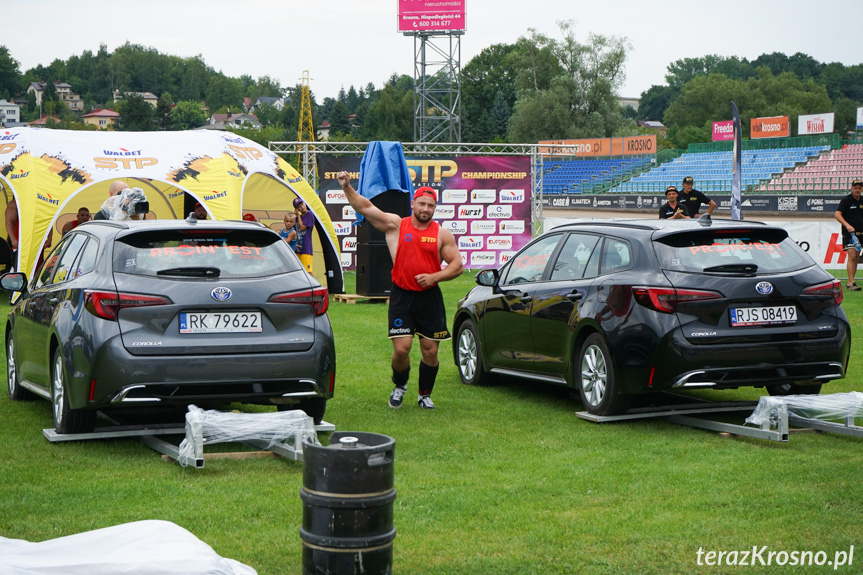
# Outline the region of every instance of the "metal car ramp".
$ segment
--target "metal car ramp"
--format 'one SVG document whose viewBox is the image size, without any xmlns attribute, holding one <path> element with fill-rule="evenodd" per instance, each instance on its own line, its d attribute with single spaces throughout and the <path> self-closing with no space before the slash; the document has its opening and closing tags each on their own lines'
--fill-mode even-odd
<svg viewBox="0 0 863 575">
<path fill-rule="evenodd" d="M 99 412 L 99 417 L 113 424 L 96 428 L 91 433 L 62 434 L 53 429 L 43 429 L 43 435 L 50 443 L 136 437 L 148 447 L 185 467 L 203 468 L 205 459 L 209 458 L 226 457 L 236 458 L 269 452 L 276 456 L 297 461 L 303 461 L 302 446 L 303 437 L 310 434 L 335 432 L 335 426 L 325 421 L 313 425 L 309 417 L 307 425 L 277 423 L 277 428 L 266 429 L 257 424 L 261 415 L 287 416 L 294 412 L 280 412 L 269 414 L 247 413 L 218 413 L 233 418 L 233 422 L 247 422 L 238 432 L 236 427 L 227 430 L 221 429 L 215 434 L 205 431 L 201 424 L 201 415 L 191 413 L 187 414 L 185 425 L 177 423 L 145 424 L 127 425 Z M 228 442 L 243 443 L 259 451 L 250 452 L 204 454 L 205 445 Z M 169 442 L 159 436 L 185 436 L 185 441 L 179 445 Z M 249 423 L 257 425 L 257 431 L 264 430 L 264 438 L 258 433 L 248 433 Z M 276 436 L 281 437 L 280 441 L 271 440 Z"/>
<path fill-rule="evenodd" d="M 714 415 L 741 412 L 749 414 L 759 407 L 761 402 L 747 401 L 715 402 L 665 393 L 656 396 L 668 398 L 670 404 L 631 409 L 627 414 L 611 416 L 597 416 L 584 411 L 576 412 L 576 417 L 596 423 L 606 423 L 650 419 L 659 419 L 681 425 L 736 435 L 787 443 L 791 426 L 858 437 L 863 437 L 863 427 L 855 425 L 855 418 L 863 415 L 852 408 L 839 417 L 844 423 L 836 423 L 813 417 L 807 417 L 790 411 L 780 397 L 767 398 L 776 404 L 771 418 L 765 418 L 756 426 L 740 425 L 711 419 Z M 830 396 L 809 396 L 822 399 Z"/>
</svg>

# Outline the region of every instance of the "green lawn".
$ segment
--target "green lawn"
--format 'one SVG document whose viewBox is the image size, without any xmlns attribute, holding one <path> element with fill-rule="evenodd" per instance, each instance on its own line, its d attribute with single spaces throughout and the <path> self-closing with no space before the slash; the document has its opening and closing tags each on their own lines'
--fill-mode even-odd
<svg viewBox="0 0 863 575">
<path fill-rule="evenodd" d="M 443 345 L 433 412 L 415 406 L 418 345 L 406 405 L 396 412 L 385 405 L 391 388 L 385 305 L 332 303 L 330 313 L 337 339 L 338 363 L 336 394 L 325 417 L 339 429 L 380 433 L 396 438 L 394 573 L 500 575 L 599 573 L 825 573 L 834 567 L 698 566 L 698 551 L 740 551 L 767 546 L 765 562 L 770 551 L 825 552 L 828 560 L 855 545 L 854 565 L 839 567 L 838 572 L 863 573 L 863 439 L 802 432 L 785 444 L 747 438 L 724 438 L 716 433 L 648 421 L 600 425 L 584 422 L 573 414 L 582 407 L 564 390 L 513 380 L 491 389 L 462 386 L 452 361 L 451 345 Z M 52 424 L 48 401 L 11 402 L 4 392 L 0 398 L 0 536 L 37 541 L 141 519 L 167 519 L 188 529 L 223 555 L 247 563 L 264 575 L 301 572 L 301 463 L 270 459 L 209 461 L 203 470 L 181 469 L 132 439 L 51 444 L 40 433 Z M 853 355 L 847 379 L 825 386 L 825 393 L 861 389 L 861 359 Z M 458 300 L 473 284 L 472 273 L 443 285 L 450 318 Z M 856 333 L 861 333 L 863 292 L 848 294 L 844 304 Z M 707 394 L 721 400 L 758 397 L 760 389 Z M 353 290 L 353 277 L 348 275 L 347 292 Z"/>
</svg>

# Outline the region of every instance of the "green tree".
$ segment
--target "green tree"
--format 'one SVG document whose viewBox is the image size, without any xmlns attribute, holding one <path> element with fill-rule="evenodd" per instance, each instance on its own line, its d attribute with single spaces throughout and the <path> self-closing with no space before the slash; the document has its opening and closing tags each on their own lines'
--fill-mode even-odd
<svg viewBox="0 0 863 575">
<path fill-rule="evenodd" d="M 171 112 L 171 127 L 175 130 L 188 130 L 200 127 L 205 125 L 207 121 L 207 117 L 199 102 L 190 100 L 185 100 L 177 103 Z"/>
<path fill-rule="evenodd" d="M 347 106 L 340 101 L 336 101 L 332 108 L 329 118 L 330 126 L 330 140 L 339 140 L 351 132 L 351 125 Z"/>
<path fill-rule="evenodd" d="M 461 85 L 462 105 L 462 139 L 466 142 L 486 142 L 505 137 L 509 118 L 516 100 L 516 73 L 508 58 L 515 49 L 515 45 L 495 44 L 483 50 L 462 69 Z"/>
<path fill-rule="evenodd" d="M 0 46 L 0 96 L 7 99 L 18 93 L 22 88 L 19 62 L 12 57 L 6 46 Z"/>
<path fill-rule="evenodd" d="M 410 141 L 413 137 L 413 95 L 412 86 L 410 90 L 399 89 L 399 80 L 397 79 L 393 82 L 388 82 L 380 92 L 379 98 L 369 109 L 366 115 L 365 122 L 360 131 L 362 139 L 373 140 Z"/>
<path fill-rule="evenodd" d="M 216 74 L 210 78 L 208 85 L 206 96 L 206 101 L 209 108 L 213 110 L 223 107 L 227 107 L 236 112 L 243 109 L 243 92 L 241 83 L 237 80 L 225 76 L 221 74 Z"/>
<path fill-rule="evenodd" d="M 280 118 L 280 111 L 271 104 L 265 103 L 259 106 L 255 111 L 255 115 L 263 126 L 275 126 L 279 124 Z"/>
<path fill-rule="evenodd" d="M 115 125 L 116 129 L 122 131 L 151 131 L 156 129 L 153 107 L 149 104 L 141 97 L 137 95 L 131 95 L 117 103 L 117 111 L 120 115 Z"/>
<path fill-rule="evenodd" d="M 249 96 L 253 101 L 260 97 L 282 97 L 285 91 L 277 78 L 271 78 L 269 75 L 265 75 L 258 78 L 249 94 Z"/>
<path fill-rule="evenodd" d="M 170 130 L 172 126 L 170 93 L 166 92 L 159 98 L 154 114 L 154 122 L 157 129 L 163 131 Z"/>
</svg>

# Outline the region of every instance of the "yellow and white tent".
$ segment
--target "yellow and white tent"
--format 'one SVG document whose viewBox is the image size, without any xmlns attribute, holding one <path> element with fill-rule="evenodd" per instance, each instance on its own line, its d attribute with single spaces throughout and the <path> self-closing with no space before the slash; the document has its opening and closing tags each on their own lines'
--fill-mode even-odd
<svg viewBox="0 0 863 575">
<path fill-rule="evenodd" d="M 293 199 L 301 196 L 316 217 L 314 236 L 314 276 L 333 293 L 341 293 L 343 285 L 338 243 L 334 228 L 323 204 L 309 185 L 295 169 L 271 151 L 252 141 L 230 133 L 204 130 L 176 132 L 95 132 L 24 128 L 0 129 L 0 195 L 6 205 L 14 198 L 17 203 L 20 233 L 17 268 L 32 275 L 51 229 L 56 242 L 63 224 L 73 218 L 81 206 L 95 214 L 107 197 L 110 184 L 117 180 L 143 189 L 150 203 L 151 218 L 168 219 L 184 218 L 185 193 L 191 195 L 205 207 L 213 220 L 240 219 L 249 212 L 259 221 L 277 230 L 282 229 L 284 212 L 293 211 Z M 9 235 L 2 220 L 3 237 Z"/>
</svg>

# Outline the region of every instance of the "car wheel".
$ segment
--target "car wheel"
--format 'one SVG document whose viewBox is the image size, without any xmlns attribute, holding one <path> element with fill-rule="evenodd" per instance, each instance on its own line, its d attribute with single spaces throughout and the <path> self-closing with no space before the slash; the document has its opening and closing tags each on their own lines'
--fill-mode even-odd
<svg viewBox="0 0 863 575">
<path fill-rule="evenodd" d="M 603 416 L 621 414 L 628 410 L 630 399 L 618 393 L 614 370 L 607 344 L 599 334 L 592 334 L 585 340 L 579 355 L 580 360 L 577 366 L 578 386 L 583 405 L 590 414 Z"/>
<path fill-rule="evenodd" d="M 822 387 L 822 383 L 795 382 L 765 386 L 770 396 L 802 395 L 818 395 Z"/>
<path fill-rule="evenodd" d="M 59 346 L 55 351 L 52 364 L 51 383 L 51 389 L 54 425 L 57 433 L 68 434 L 88 433 L 93 431 L 95 426 L 96 412 L 92 410 L 70 409 L 68 402 L 68 387 L 66 382 L 65 367 Z"/>
<path fill-rule="evenodd" d="M 323 420 L 326 410 L 327 400 L 323 398 L 313 398 L 301 401 L 295 404 L 283 404 L 277 406 L 277 411 L 303 410 L 309 417 L 312 417 L 315 424 L 320 424 Z"/>
<path fill-rule="evenodd" d="M 457 343 L 456 360 L 461 380 L 465 385 L 482 386 L 492 384 L 492 376 L 484 370 L 479 342 L 475 325 L 471 320 L 466 320 L 460 325 L 457 336 Z"/>
<path fill-rule="evenodd" d="M 8 396 L 13 400 L 26 400 L 35 398 L 35 395 L 25 389 L 21 388 L 15 358 L 15 346 L 14 341 L 10 333 L 7 338 L 6 349 Z"/>
</svg>

